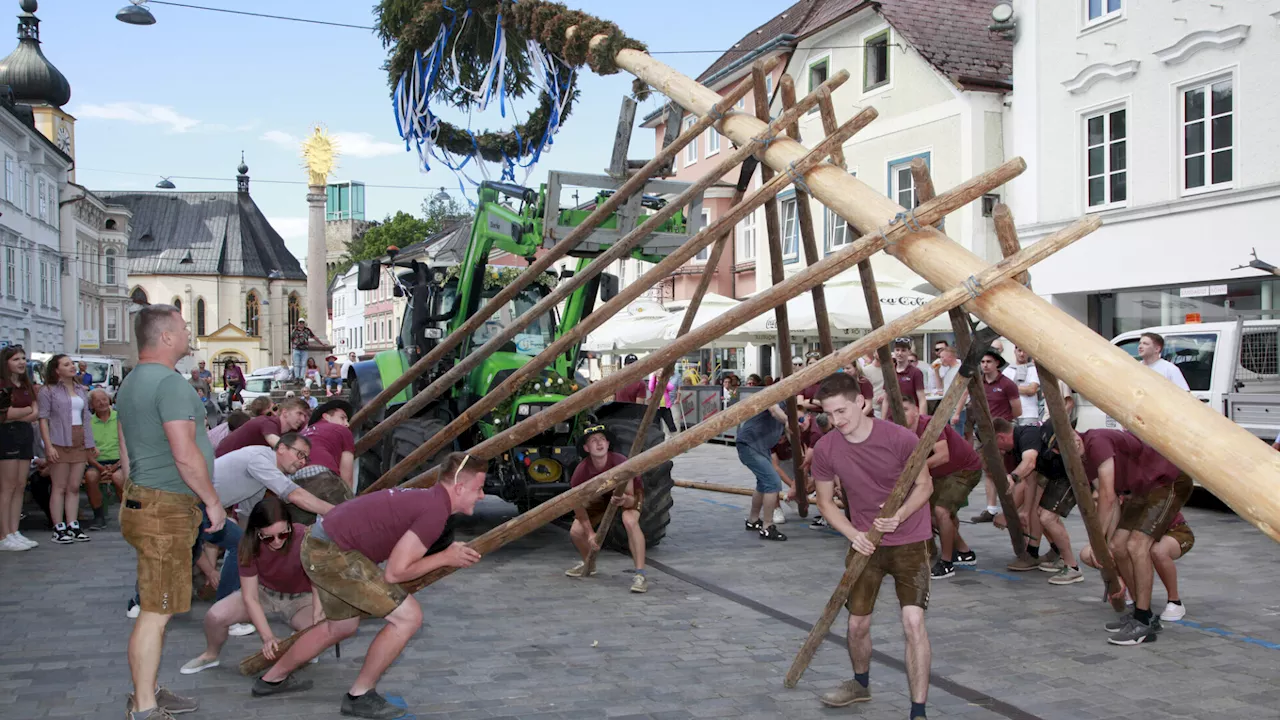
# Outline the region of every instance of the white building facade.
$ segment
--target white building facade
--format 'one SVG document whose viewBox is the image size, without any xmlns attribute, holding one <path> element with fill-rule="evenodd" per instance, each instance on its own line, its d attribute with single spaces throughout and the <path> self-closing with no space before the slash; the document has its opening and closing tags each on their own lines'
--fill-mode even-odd
<svg viewBox="0 0 1280 720">
<path fill-rule="evenodd" d="M 1035 290 L 1106 337 L 1147 326 L 1233 319 L 1236 311 L 1280 310 L 1280 280 L 1256 270 L 1235 268 L 1248 262 L 1255 247 L 1261 259 L 1280 265 L 1280 242 L 1273 220 L 1280 209 L 1280 98 L 1271 75 L 1280 63 L 1280 1 L 1201 3 L 1172 0 L 1065 0 L 1051 3 L 1016 0 L 1015 6 L 1014 92 L 1007 125 L 1010 153 L 1025 157 L 1029 170 L 1012 185 L 1011 203 L 1023 243 L 1034 242 L 1080 216 L 1095 213 L 1104 221 L 1102 229 L 1037 266 L 1032 272 Z"/>
<path fill-rule="evenodd" d="M 330 323 L 329 338 L 335 345 L 334 353 L 344 360 L 349 352 L 356 352 L 357 357 L 364 357 L 365 306 L 364 301 L 366 293 L 357 290 L 357 281 L 358 267 L 353 265 L 347 272 L 334 278 L 331 288 L 332 318 Z"/>
<path fill-rule="evenodd" d="M 23 108 L 8 99 L 0 103 L 0 150 L 3 154 L 4 185 L 0 190 L 0 301 L 0 345 L 21 344 L 30 352 L 66 352 L 64 312 L 75 312 L 75 287 L 71 284 L 69 308 L 63 285 L 75 282 L 60 250 L 59 187 L 64 183 L 73 160 L 24 120 Z"/>
<path fill-rule="evenodd" d="M 63 187 L 60 214 L 62 252 L 73 260 L 62 285 L 62 305 L 65 309 L 64 347 L 82 353 L 112 355 L 136 362 L 136 351 L 131 335 L 127 242 L 132 213 L 125 207 L 107 203 L 87 189 L 73 183 L 68 183 Z M 71 322 L 70 308 L 74 308 L 74 322 Z"/>
</svg>

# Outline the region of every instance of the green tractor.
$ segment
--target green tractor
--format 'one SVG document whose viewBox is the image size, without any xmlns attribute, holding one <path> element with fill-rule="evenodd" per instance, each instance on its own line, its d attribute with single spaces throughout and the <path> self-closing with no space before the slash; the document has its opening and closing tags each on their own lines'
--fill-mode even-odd
<svg viewBox="0 0 1280 720">
<path fill-rule="evenodd" d="M 447 267 L 433 267 L 417 259 L 398 259 L 396 254 L 383 261 L 365 261 L 359 268 L 358 289 L 377 289 L 385 265 L 391 265 L 395 296 L 408 298 L 396 349 L 379 353 L 371 360 L 355 363 L 349 372 L 354 407 L 379 393 L 490 300 L 523 269 L 487 264 L 491 251 L 497 250 L 532 261 L 539 248 L 556 242 L 591 211 L 557 206 L 561 183 L 580 185 L 593 180 L 603 186 L 609 178 L 552 172 L 548 184 L 535 191 L 513 184 L 482 182 L 463 263 Z M 483 360 L 464 380 L 387 435 L 358 459 L 360 487 L 368 486 L 593 311 L 598 297 L 605 303 L 618 293 L 618 278 L 603 272 L 572 293 L 560 308 L 535 319 L 512 341 Z M 521 513 L 566 490 L 580 457 L 577 445 L 581 429 L 595 421 L 607 424 L 617 441 L 616 452 L 628 453 L 636 434 L 644 432 L 646 450 L 664 440 L 662 425 L 670 420 L 667 408 L 651 427 L 642 428 L 644 405 L 610 402 L 558 424 L 491 461 L 484 492 L 514 504 Z M 418 471 L 434 466 L 448 451 L 466 449 L 555 404 L 583 386 L 587 380 L 576 372 L 579 350 L 576 346 L 526 381 L 520 389 L 423 466 Z M 453 366 L 550 294 L 561 277 L 549 272 L 529 285 L 453 351 L 397 395 L 375 419 L 385 417 Z M 571 253 L 579 271 L 648 215 L 643 210 L 662 207 L 659 197 L 637 194 Z M 645 494 L 641 524 L 649 545 L 655 545 L 665 536 L 671 505 L 672 463 L 667 462 L 642 474 Z M 630 256 L 655 263 L 697 231 L 681 212 L 634 249 Z M 625 531 L 617 523 L 607 540 L 610 546 L 626 547 Z M 650 181 L 659 192 L 677 192 L 687 185 L 669 181 Z M 699 200 L 689 215 L 700 219 Z M 598 203 L 611 191 L 598 192 Z"/>
</svg>

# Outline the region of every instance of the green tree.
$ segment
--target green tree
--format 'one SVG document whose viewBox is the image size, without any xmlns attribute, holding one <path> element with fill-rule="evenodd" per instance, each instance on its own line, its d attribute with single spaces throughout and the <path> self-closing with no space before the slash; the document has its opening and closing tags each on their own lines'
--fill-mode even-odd
<svg viewBox="0 0 1280 720">
<path fill-rule="evenodd" d="M 433 197 L 423 201 L 422 208 L 425 219 L 398 210 L 394 216 L 388 215 L 380 222 L 374 222 L 348 245 L 346 254 L 331 276 L 344 273 L 355 263 L 384 256 L 389 246 L 404 248 L 450 228 L 470 216 L 465 207 L 451 197 L 439 198 Z"/>
</svg>

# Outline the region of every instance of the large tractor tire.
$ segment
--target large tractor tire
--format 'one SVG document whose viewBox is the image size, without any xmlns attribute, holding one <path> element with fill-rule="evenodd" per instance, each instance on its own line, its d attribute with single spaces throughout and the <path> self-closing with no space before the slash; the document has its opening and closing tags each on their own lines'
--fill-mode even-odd
<svg viewBox="0 0 1280 720">
<path fill-rule="evenodd" d="M 646 547 L 656 547 L 665 536 L 670 520 L 670 511 L 673 505 L 672 491 L 673 485 L 672 472 L 674 464 L 670 461 L 666 461 L 643 473 L 641 477 L 644 491 L 640 522 L 646 541 Z M 624 412 L 601 418 L 609 429 L 617 445 L 612 451 L 629 454 L 634 438 L 638 435 L 642 418 L 631 412 Z M 605 547 L 624 552 L 628 550 L 626 532 L 619 513 L 606 539 Z M 645 429 L 646 435 L 643 449 L 647 450 L 663 442 L 665 438 L 660 419 Z M 643 406 L 633 405 L 637 408 L 643 413 Z"/>
<path fill-rule="evenodd" d="M 435 416 L 421 416 L 406 421 L 392 430 L 389 437 L 390 451 L 390 463 L 387 468 L 393 467 L 416 450 L 426 444 L 427 440 L 444 429 L 448 423 Z M 427 555 L 436 553 L 448 548 L 454 542 L 454 516 L 450 516 L 445 528 L 441 535 L 428 550 Z M 450 446 L 439 451 L 432 457 L 414 469 L 414 474 L 427 470 L 443 461 L 453 448 Z"/>
</svg>

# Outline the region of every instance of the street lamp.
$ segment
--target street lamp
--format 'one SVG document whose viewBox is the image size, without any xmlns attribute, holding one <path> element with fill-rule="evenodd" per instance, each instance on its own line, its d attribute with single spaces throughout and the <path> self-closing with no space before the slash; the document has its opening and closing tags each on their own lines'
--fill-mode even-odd
<svg viewBox="0 0 1280 720">
<path fill-rule="evenodd" d="M 144 26 L 148 25 L 152 25 L 156 23 L 156 19 L 149 9 L 144 5 L 147 0 L 130 0 L 131 4 L 119 10 L 116 15 L 116 19 L 127 24 L 140 25 Z"/>
<path fill-rule="evenodd" d="M 159 189 L 170 190 L 175 189 L 176 185 L 167 177 L 163 177 L 160 181 L 156 183 L 155 187 Z"/>
<path fill-rule="evenodd" d="M 440 202 L 444 202 L 449 201 L 450 197 L 442 185 L 439 192 L 434 196 L 434 200 Z"/>
</svg>

